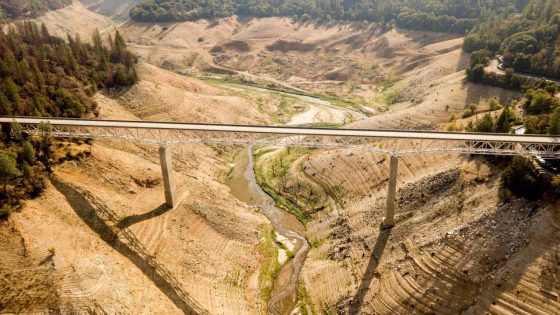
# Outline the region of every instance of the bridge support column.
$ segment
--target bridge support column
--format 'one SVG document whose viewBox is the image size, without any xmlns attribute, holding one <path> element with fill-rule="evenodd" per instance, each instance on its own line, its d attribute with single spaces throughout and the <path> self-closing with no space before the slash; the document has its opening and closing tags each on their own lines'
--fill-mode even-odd
<svg viewBox="0 0 560 315">
<path fill-rule="evenodd" d="M 387 201 L 386 214 L 382 224 L 382 228 L 390 228 L 395 226 L 395 202 L 397 181 L 398 169 L 398 156 L 391 156 L 390 163 L 390 174 L 388 188 Z"/>
<path fill-rule="evenodd" d="M 171 154 L 170 150 L 165 144 L 159 147 L 160 162 L 162 170 L 163 178 L 165 193 L 166 205 L 172 208 L 177 205 L 174 179 L 173 170 L 171 159 Z"/>
</svg>

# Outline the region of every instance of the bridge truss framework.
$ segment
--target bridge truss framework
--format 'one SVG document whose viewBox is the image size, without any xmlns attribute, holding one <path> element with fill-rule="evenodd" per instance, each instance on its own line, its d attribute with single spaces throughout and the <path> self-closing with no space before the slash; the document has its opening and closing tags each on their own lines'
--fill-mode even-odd
<svg viewBox="0 0 560 315">
<path fill-rule="evenodd" d="M 13 117 L 2 117 L 0 123 L 10 123 L 17 121 L 22 127 L 23 131 L 33 135 L 44 135 L 47 129 L 52 137 L 61 138 L 78 138 L 126 141 L 158 145 L 165 187 L 166 202 L 168 206 L 173 207 L 177 204 L 173 179 L 169 146 L 184 144 L 268 145 L 291 146 L 301 146 L 317 148 L 335 148 L 371 152 L 391 156 L 390 173 L 386 213 L 384 224 L 389 227 L 395 224 L 394 215 L 398 158 L 407 155 L 431 153 L 453 153 L 483 155 L 560 157 L 560 137 L 529 135 L 430 132 L 422 131 L 341 129 L 331 129 L 291 127 L 247 126 L 161 122 L 127 121 L 115 121 Z"/>
</svg>

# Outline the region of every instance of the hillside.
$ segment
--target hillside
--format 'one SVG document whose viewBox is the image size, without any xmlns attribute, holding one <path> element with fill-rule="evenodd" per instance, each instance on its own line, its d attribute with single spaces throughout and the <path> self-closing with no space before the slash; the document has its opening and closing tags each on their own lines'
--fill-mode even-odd
<svg viewBox="0 0 560 315">
<path fill-rule="evenodd" d="M 131 9 L 139 4 L 141 0 L 80 0 L 80 2 L 86 6 L 89 10 L 97 13 L 103 15 L 107 16 L 115 20 L 122 21 L 129 19 L 129 14 Z"/>
<path fill-rule="evenodd" d="M 5 0 L 0 3 L 0 21 L 25 18 L 33 18 L 41 15 L 48 11 L 62 8 L 71 4 L 73 0 L 47 0 L 43 1 L 25 0 Z"/>
<path fill-rule="evenodd" d="M 256 313 L 260 302 L 259 291 L 269 284 L 258 282 L 265 257 L 261 251 L 261 232 L 268 227 L 266 221 L 252 209 L 230 196 L 227 187 L 219 182 L 229 166 L 228 157 L 207 146 L 195 145 L 174 148 L 174 162 L 181 203 L 175 210 L 163 207 L 163 185 L 161 181 L 156 147 L 134 144 L 96 141 L 89 149 L 91 155 L 86 159 L 68 162 L 54 168 L 54 178 L 41 197 L 31 201 L 0 226 L 1 233 L 15 235 L 0 246 L 4 258 L 0 267 L 4 289 L 0 303 L 1 312 L 11 312 L 21 308 L 24 300 L 26 310 L 40 312 L 48 310 L 104 312 L 113 313 L 164 312 L 170 314 L 186 312 L 191 307 L 198 307 L 211 313 Z M 187 79 L 149 65 L 139 65 L 140 81 L 132 88 L 115 97 L 96 94 L 101 119 L 129 119 L 199 121 L 230 123 L 266 122 L 269 116 L 257 110 L 257 103 L 196 80 Z M 122 220 L 118 238 L 106 227 L 116 225 L 115 218 Z M 23 288 L 33 283 L 38 290 L 31 295 Z M 153 275 L 163 272 L 172 275 L 162 278 Z M 55 254 L 49 255 L 48 248 L 55 248 Z M 112 213 L 115 217 L 107 217 L 105 213 Z M 45 282 L 44 288 L 35 284 Z M 58 233 L 51 233 L 54 226 Z"/>
<path fill-rule="evenodd" d="M 82 42 L 79 36 L 71 37 L 66 41 L 51 35 L 45 25 L 40 26 L 32 22 L 23 22 L 16 27 L 0 32 L 0 115 L 8 116 L 65 117 L 79 118 L 96 116 L 98 106 L 92 96 L 100 89 L 129 87 L 138 80 L 135 68 L 135 58 L 127 49 L 123 38 L 117 33 L 114 40 L 109 41 L 111 48 L 104 45 L 99 33 L 95 33 L 92 44 Z M 2 163 L 1 171 L 4 187 L 0 197 L 0 217 L 4 218 L 20 207 L 25 199 L 38 196 L 45 186 L 46 176 L 52 165 L 64 159 L 56 155 L 73 154 L 63 149 L 60 142 L 56 150 L 49 136 L 50 125 L 41 126 L 43 136 L 39 139 L 32 139 L 23 133 L 19 124 L 2 124 L 0 138 L 0 159 Z"/>
<path fill-rule="evenodd" d="M 560 79 L 560 60 L 556 54 L 559 37 L 560 17 L 558 13 L 560 9 L 560 2 L 553 0 L 531 0 L 521 14 L 513 15 L 506 18 L 493 20 L 482 24 L 467 35 L 465 43 L 465 50 L 469 52 L 480 50 L 485 50 L 503 55 L 503 68 L 512 68 L 517 71 L 534 75 Z"/>
<path fill-rule="evenodd" d="M 503 169 L 511 173 L 510 158 L 488 158 L 450 153 L 410 155 L 399 158 L 397 206 L 397 224 L 393 229 L 381 230 L 389 170 L 389 157 L 365 151 L 260 145 L 183 144 L 171 146 L 180 205 L 172 209 L 165 207 L 157 146 L 98 139 L 92 142 L 73 141 L 67 146 L 71 156 L 55 166 L 42 194 L 27 202 L 0 225 L 0 313 L 177 313 L 244 314 L 349 314 L 554 314 L 559 308 L 560 208 L 552 188 L 535 202 L 513 194 L 538 188 L 524 184 L 509 192 L 503 183 Z M 524 123 L 524 108 L 534 112 L 533 126 L 544 133 L 548 128 L 538 119 L 558 104 L 550 90 L 534 90 L 531 94 L 468 82 L 466 73 L 471 55 L 464 51 L 462 33 L 410 30 L 399 26 L 399 16 L 438 17 L 446 16 L 458 19 L 487 19 L 500 3 L 499 17 L 520 11 L 525 2 L 488 2 L 454 1 L 388 1 L 344 2 L 344 14 L 372 14 L 370 22 L 342 15 L 328 23 L 312 6 L 322 2 L 306 1 L 308 12 L 270 14 L 268 2 L 249 2 L 263 10 L 245 15 L 233 15 L 243 2 L 213 2 L 199 9 L 233 9 L 226 17 L 207 20 L 184 15 L 196 1 L 144 1 L 141 6 L 152 14 L 178 10 L 174 22 L 140 22 L 132 20 L 118 26 L 110 21 L 134 3 L 126 0 L 82 1 L 40 17 L 49 29 L 92 34 L 97 27 L 102 37 L 110 35 L 116 48 L 116 27 L 128 49 L 137 57 L 138 82 L 131 87 L 96 91 L 93 97 L 99 119 L 145 120 L 267 125 L 305 125 L 371 129 L 460 130 L 481 125 L 489 116 L 491 131 L 498 126 L 499 117 L 510 115 L 505 126 Z M 379 11 L 387 14 L 398 23 L 377 23 Z M 115 15 L 103 8 L 115 8 Z"/>
<path fill-rule="evenodd" d="M 200 1 L 194 0 L 186 1 L 180 0 L 169 1 L 157 0 L 143 3 L 131 10 L 131 16 L 135 21 L 150 22 L 165 22 L 228 17 L 235 14 L 240 16 L 263 17 L 277 16 L 292 17 L 306 21 L 310 19 L 319 19 L 327 24 L 336 21 L 361 21 L 378 22 L 383 26 L 394 20 L 399 27 L 410 28 L 418 30 L 450 32 L 462 34 L 476 25 L 479 18 L 491 11 L 501 14 L 514 12 L 523 7 L 527 0 L 509 1 L 478 2 L 458 1 L 412 1 L 404 0 L 394 1 L 382 0 L 360 1 L 300 1 L 296 0 L 270 1 L 266 0 L 254 1 L 237 0 L 233 1 Z"/>
<path fill-rule="evenodd" d="M 209 21 L 186 22 L 169 25 L 152 25 L 130 22 L 122 26 L 122 33 L 131 49 L 147 62 L 181 73 L 198 76 L 225 76 L 220 73 L 230 73 L 231 79 L 238 79 L 264 86 L 272 86 L 311 93 L 318 93 L 349 100 L 356 105 L 383 111 L 392 95 L 396 95 L 402 87 L 395 84 L 403 73 L 427 64 L 434 58 L 442 54 L 453 59 L 445 58 L 443 64 L 429 71 L 438 72 L 440 68 L 460 71 L 469 57 L 461 52 L 462 39 L 451 34 L 415 32 L 398 29 L 386 32 L 372 25 L 364 27 L 353 24 L 343 24 L 331 26 L 298 23 L 286 18 L 267 18 L 250 20 L 234 17 L 223 19 L 213 25 Z"/>
</svg>

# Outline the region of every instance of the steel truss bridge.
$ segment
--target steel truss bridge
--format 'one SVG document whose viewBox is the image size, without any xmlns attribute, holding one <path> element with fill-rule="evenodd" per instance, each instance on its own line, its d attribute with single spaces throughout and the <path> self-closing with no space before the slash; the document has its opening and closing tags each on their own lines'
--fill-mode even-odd
<svg viewBox="0 0 560 315">
<path fill-rule="evenodd" d="M 300 146 L 323 148 L 339 148 L 391 155 L 391 164 L 385 225 L 394 226 L 394 210 L 398 157 L 406 155 L 429 153 L 457 153 L 464 154 L 556 157 L 560 158 L 560 137 L 541 135 L 488 134 L 480 133 L 461 133 L 403 130 L 378 130 L 290 127 L 233 125 L 194 123 L 133 121 L 14 117 L 0 117 L 0 123 L 9 123 L 18 122 L 24 131 L 32 135 L 41 135 L 47 127 L 52 137 L 61 138 L 84 138 L 129 141 L 156 145 L 160 146 L 160 157 L 164 179 L 167 204 L 172 207 L 177 204 L 175 196 L 170 154 L 167 148 L 172 145 L 201 143 L 206 144 L 246 145 L 252 143 L 267 145 Z"/>
</svg>

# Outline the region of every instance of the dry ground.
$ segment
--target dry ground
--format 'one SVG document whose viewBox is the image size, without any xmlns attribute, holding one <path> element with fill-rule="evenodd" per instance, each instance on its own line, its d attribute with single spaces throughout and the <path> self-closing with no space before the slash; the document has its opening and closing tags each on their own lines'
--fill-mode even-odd
<svg viewBox="0 0 560 315">
<path fill-rule="evenodd" d="M 48 27 L 51 34 L 64 38 L 69 34 L 73 36 L 77 33 L 83 40 L 89 40 L 91 37 L 95 29 L 97 29 L 101 32 L 104 33 L 115 28 L 117 24 L 107 17 L 95 13 L 87 9 L 83 4 L 76 0 L 74 3 L 67 7 L 57 10 L 48 12 L 43 16 L 35 20 L 38 23 L 45 23 Z"/>
<path fill-rule="evenodd" d="M 108 16 L 116 20 L 129 20 L 129 13 L 130 9 L 139 4 L 141 0 L 80 0 L 89 10 L 98 13 L 102 15 Z"/>
<path fill-rule="evenodd" d="M 0 228 L 0 232 L 11 237 L 2 240 L 0 251 L 11 259 L 3 259 L 0 269 L 4 283 L 0 304 L 2 311 L 35 311 L 79 309 L 112 313 L 175 313 L 204 310 L 213 314 L 258 313 L 264 304 L 260 298 L 261 285 L 259 275 L 263 257 L 260 250 L 262 226 L 268 225 L 263 216 L 231 196 L 228 187 L 218 181 L 229 168 L 226 155 L 202 144 L 174 148 L 174 166 L 177 171 L 176 181 L 181 202 L 177 208 L 169 210 L 163 204 L 163 189 L 156 147 L 98 141 L 93 144 L 91 157 L 81 161 L 68 162 L 56 168 L 51 185 L 41 197 L 31 201 Z M 256 103 L 198 81 L 185 78 L 148 65 L 141 65 L 140 70 L 141 82 L 135 87 L 111 96 L 97 96 L 102 119 L 128 119 L 200 121 L 230 123 L 265 122 L 268 116 L 257 109 Z M 48 252 L 54 247 L 54 256 Z"/>
<path fill-rule="evenodd" d="M 132 50 L 152 64 L 183 73 L 198 74 L 207 72 L 230 73 L 247 80 L 266 85 L 270 84 L 298 91 L 312 91 L 344 98 L 372 107 L 376 104 L 375 96 L 380 84 L 389 85 L 403 73 L 431 63 L 435 57 L 448 54 L 460 54 L 462 39 L 451 35 L 393 30 L 386 33 L 373 25 L 351 24 L 319 25 L 295 22 L 288 18 L 246 19 L 231 17 L 214 22 L 204 21 L 161 24 L 147 24 L 128 22 L 121 29 Z M 459 59 L 451 58 L 455 64 L 442 63 L 441 67 L 456 71 L 463 68 L 466 56 L 462 55 Z"/>
<path fill-rule="evenodd" d="M 454 155 L 426 155 L 402 158 L 399 173 L 398 227 L 387 233 L 377 229 L 382 218 L 388 163 L 386 157 L 340 150 L 318 150 L 297 159 L 290 169 L 294 177 L 314 185 L 330 202 L 307 223 L 307 235 L 312 247 L 302 273 L 301 307 L 320 313 L 408 314 L 413 313 L 508 313 L 555 314 L 560 307 L 560 251 L 558 206 L 515 200 L 504 205 L 497 198 L 499 171 L 490 161 Z M 174 150 L 174 161 L 183 202 L 176 210 L 162 210 L 162 191 L 155 148 L 96 141 L 91 159 L 67 163 L 56 169 L 53 185 L 41 196 L 0 226 L 3 282 L 0 306 L 11 313 L 23 310 L 41 311 L 73 308 L 128 313 L 179 312 L 189 307 L 201 307 L 212 313 L 257 313 L 264 308 L 259 303 L 259 267 L 264 258 L 259 250 L 265 219 L 234 198 L 219 180 L 229 168 L 227 152 L 197 145 Z M 315 26 L 278 18 L 244 20 L 233 17 L 213 23 L 205 21 L 157 25 L 128 22 L 122 28 L 131 48 L 149 63 L 185 73 L 232 70 L 252 80 L 280 83 L 286 87 L 329 94 L 363 103 L 377 114 L 348 126 L 358 128 L 444 129 L 453 113 L 459 113 L 471 103 L 480 103 L 498 95 L 504 103 L 519 95 L 512 92 L 465 83 L 463 69 L 468 57 L 460 50 L 462 39 L 447 35 L 394 30 L 385 34 L 371 26 L 353 25 Z M 269 123 L 279 101 L 274 99 L 262 101 L 213 84 L 178 76 L 150 65 L 140 64 L 141 82 L 130 90 L 99 98 L 102 118 L 151 119 L 237 123 Z M 47 25 L 89 34 L 94 26 L 109 31 L 114 24 L 76 4 L 43 17 Z M 87 26 L 79 16 L 93 15 Z"/>
</svg>

